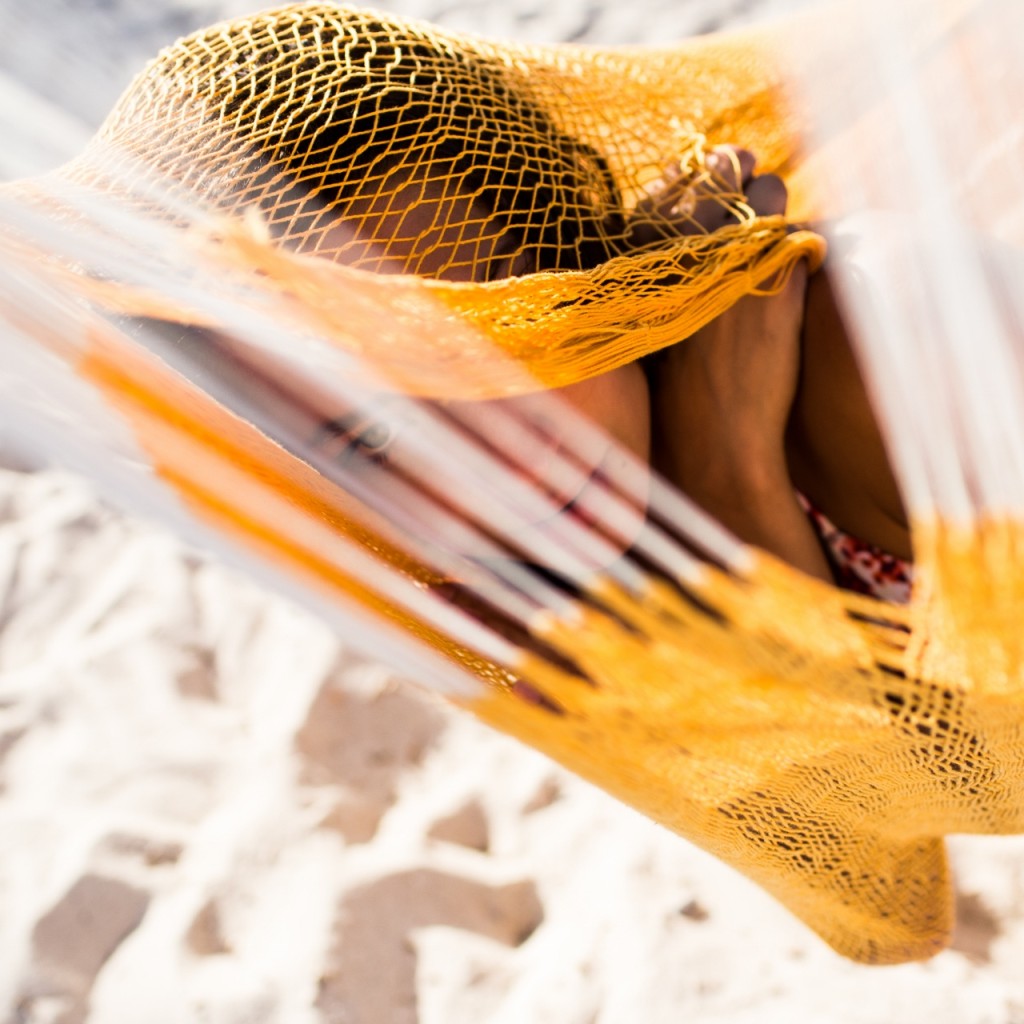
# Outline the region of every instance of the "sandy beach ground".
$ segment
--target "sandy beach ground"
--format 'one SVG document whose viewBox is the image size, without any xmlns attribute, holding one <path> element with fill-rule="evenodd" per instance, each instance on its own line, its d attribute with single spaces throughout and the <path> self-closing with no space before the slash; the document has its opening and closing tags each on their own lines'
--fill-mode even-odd
<svg viewBox="0 0 1024 1024">
<path fill-rule="evenodd" d="M 958 838 L 950 841 L 960 892 L 961 924 L 952 949 L 924 964 L 869 969 L 841 960 L 750 882 L 529 750 L 454 712 L 365 653 L 348 649 L 321 623 L 151 526 L 111 510 L 86 482 L 52 468 L 19 469 L 19 452 L 0 448 L 0 565 L 0 1023 L 11 1024 L 700 1024 L 1024 1024 L 1024 838 Z M 606 6 L 582 2 L 426 3 L 392 3 L 391 8 L 506 37 L 634 42 L 761 16 L 776 4 L 698 0 Z M 79 14 L 78 37 L 108 48 L 91 58 L 107 88 L 123 85 L 134 66 L 175 34 L 242 8 L 198 3 L 152 9 L 104 3 Z M 74 88 L 89 59 L 49 92 L 85 125 L 114 98 Z M 75 41 L 74 25 L 55 22 L 56 52 Z"/>
</svg>

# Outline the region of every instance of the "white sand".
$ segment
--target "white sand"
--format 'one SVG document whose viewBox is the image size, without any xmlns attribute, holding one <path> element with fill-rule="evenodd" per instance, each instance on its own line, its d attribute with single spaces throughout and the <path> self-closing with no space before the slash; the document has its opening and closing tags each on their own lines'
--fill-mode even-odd
<svg viewBox="0 0 1024 1024">
<path fill-rule="evenodd" d="M 873 970 L 842 961 L 749 882 L 540 757 L 390 678 L 386 671 L 341 649 L 323 625 L 180 548 L 172 538 L 114 515 L 79 480 L 54 473 L 0 475 L 0 562 L 3 590 L 0 672 L 0 1000 L 13 1022 L 279 1024 L 626 1024 L 686 1021 L 1001 1024 L 1024 1020 L 1024 839 L 969 839 L 954 843 L 968 923 L 955 948 L 925 965 Z"/>
<path fill-rule="evenodd" d="M 952 950 L 923 965 L 871 970 L 842 961 L 749 882 L 538 756 L 435 702 L 339 644 L 325 628 L 282 601 L 190 553 L 164 534 L 110 513 L 83 483 L 60 474 L 0 471 L 0 1021 L 16 1024 L 482 1024 L 663 1024 L 691 1021 L 743 1024 L 1021 1024 L 1024 1015 L 1024 839 L 970 839 L 953 842 L 965 924 Z M 394 9 L 438 16 L 448 24 L 536 38 L 638 39 L 700 27 L 723 14 L 743 18 L 778 3 L 649 2 L 645 5 L 410 2 Z M 184 15 L 210 21 L 212 5 Z"/>
</svg>

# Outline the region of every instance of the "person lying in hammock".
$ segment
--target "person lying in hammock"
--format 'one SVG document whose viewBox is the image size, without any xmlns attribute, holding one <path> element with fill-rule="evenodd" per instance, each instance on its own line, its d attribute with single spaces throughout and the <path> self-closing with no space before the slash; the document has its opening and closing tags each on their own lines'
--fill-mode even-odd
<svg viewBox="0 0 1024 1024">
<path fill-rule="evenodd" d="M 843 527 L 903 558 L 910 555 L 904 511 L 825 276 L 803 279 L 801 238 L 779 214 L 787 199 L 742 150 L 710 152 L 682 117 L 696 110 L 715 141 L 736 138 L 757 151 L 765 169 L 787 168 L 788 142 L 771 151 L 773 124 L 744 122 L 773 112 L 760 78 L 715 87 L 759 63 L 748 45 L 633 55 L 493 47 L 313 2 L 213 29 L 166 52 L 127 94 L 94 152 L 64 177 L 94 187 L 124 150 L 185 188 L 176 212 L 200 194 L 227 218 L 260 214 L 267 234 L 198 231 L 203 255 L 217 249 L 227 285 L 186 290 L 228 312 L 129 295 L 106 308 L 112 316 L 160 317 L 184 330 L 231 333 L 258 357 L 302 342 L 303 383 L 339 368 L 324 393 L 345 402 L 383 365 L 402 359 L 391 400 L 471 401 L 551 386 L 698 499 L 735 531 L 820 577 L 830 571 L 797 491 Z M 645 512 L 659 528 L 633 534 L 637 560 L 573 562 L 561 594 L 511 554 L 495 567 L 438 557 L 410 531 L 350 529 L 361 509 L 338 466 L 306 462 L 249 413 L 264 395 L 256 389 L 234 405 L 140 359 L 147 372 L 119 373 L 137 352 L 123 343 L 98 354 L 88 370 L 137 427 L 158 468 L 202 514 L 334 596 L 353 597 L 489 684 L 465 705 L 750 874 L 845 953 L 877 964 L 930 955 L 949 939 L 951 903 L 943 833 L 1021 831 L 1020 715 L 1015 713 L 1017 591 L 1008 581 L 1020 522 L 922 524 L 921 560 L 936 581 L 909 615 L 807 584 L 767 559 L 746 559 L 699 519 L 652 487 Z M 407 439 L 371 401 L 380 424 L 329 425 L 322 442 L 349 451 L 368 472 Z M 493 461 L 467 471 L 446 448 L 414 451 L 445 488 L 471 480 L 486 530 Z M 500 620 L 490 634 L 427 591 L 439 581 L 467 592 L 539 641 L 518 643 Z M 776 297 L 737 300 L 788 267 L 794 272 Z M 605 532 L 599 508 L 570 539 L 590 541 Z M 694 550 L 727 571 L 706 571 L 687 556 Z M 661 191 L 643 192 L 662 173 Z"/>
<path fill-rule="evenodd" d="M 229 173 L 196 175 L 200 191 L 221 206 L 258 208 L 283 246 L 357 268 L 461 282 L 494 281 L 538 271 L 587 270 L 617 255 L 669 244 L 673 238 L 716 233 L 742 217 L 778 217 L 786 213 L 786 190 L 778 177 L 757 174 L 755 154 L 729 145 L 711 149 L 697 181 L 671 166 L 631 207 L 624 202 L 603 159 L 508 84 L 504 67 L 458 53 L 458 74 L 471 74 L 475 96 L 435 89 L 426 102 L 415 69 L 437 60 L 437 52 L 418 40 L 405 40 L 382 75 L 369 66 L 385 49 L 371 42 L 378 25 L 348 44 L 350 66 L 371 69 L 347 72 L 332 112 L 317 108 L 304 121 L 272 115 L 279 97 L 260 101 L 259 115 L 272 129 L 250 127 L 253 70 L 279 60 L 279 51 L 239 59 L 222 69 L 226 99 L 213 107 L 245 144 Z M 561 388 L 560 395 L 741 537 L 819 578 L 899 602 L 910 597 L 910 536 L 898 489 L 826 276 L 797 266 L 777 296 L 745 298 L 696 333 L 645 358 Z M 501 121 L 519 127 L 523 150 L 502 154 Z M 543 174 L 526 148 L 543 144 Z M 345 89 L 358 98 L 343 108 Z M 514 407 L 519 398 L 497 400 Z"/>
<path fill-rule="evenodd" d="M 897 603 L 909 599 L 911 574 L 909 533 L 898 490 L 826 273 L 809 276 L 801 263 L 779 295 L 746 298 L 687 339 L 636 362 L 557 390 L 559 395 L 700 504 L 741 539 L 764 548 L 810 574 Z M 386 176 L 375 194 L 355 198 L 319 242 L 318 250 L 336 248 L 330 258 L 383 273 L 410 273 L 449 281 L 496 280 L 538 270 L 536 249 L 521 249 L 478 199 L 452 179 L 423 182 L 401 166 Z M 669 171 L 625 227 L 631 245 L 640 246 L 671 236 L 714 231 L 730 222 L 736 195 L 759 217 L 785 214 L 787 189 L 776 175 L 757 175 L 754 153 L 723 145 L 708 155 L 709 178 L 696 189 Z M 378 424 L 364 421 L 349 442 L 358 448 L 364 435 L 375 438 L 374 458 L 386 457 Z M 521 399 L 500 400 L 512 409 Z"/>
<path fill-rule="evenodd" d="M 909 601 L 912 576 L 910 534 L 900 495 L 826 270 L 807 276 L 802 264 L 778 296 L 746 298 L 683 342 L 645 358 L 652 413 L 652 464 L 744 540 L 765 548 L 807 572 L 863 593 L 901 603 Z M 754 175 L 754 154 L 740 151 L 737 165 L 747 199 L 757 215 L 785 212 L 786 190 L 778 178 Z M 773 185 L 765 200 L 760 185 L 767 180 Z"/>
<path fill-rule="evenodd" d="M 759 545 L 812 575 L 892 601 L 909 600 L 911 572 L 909 532 L 893 474 L 826 273 L 808 276 L 801 265 L 779 296 L 746 298 L 690 338 L 643 360 L 558 390 L 562 397 L 695 500 L 744 541 Z M 493 213 L 452 178 L 421 182 L 400 166 L 383 179 L 376 193 L 351 200 L 342 218 L 317 240 L 316 252 L 381 273 L 413 273 L 445 280 L 499 279 L 538 270 L 547 248 L 516 246 L 514 232 L 500 230 Z M 668 171 L 624 228 L 630 246 L 640 247 L 676 235 L 712 232 L 730 222 L 737 195 L 759 216 L 784 215 L 787 191 L 778 176 L 756 174 L 756 156 L 748 151 L 723 145 L 708 155 L 709 177 L 697 187 Z"/>
</svg>

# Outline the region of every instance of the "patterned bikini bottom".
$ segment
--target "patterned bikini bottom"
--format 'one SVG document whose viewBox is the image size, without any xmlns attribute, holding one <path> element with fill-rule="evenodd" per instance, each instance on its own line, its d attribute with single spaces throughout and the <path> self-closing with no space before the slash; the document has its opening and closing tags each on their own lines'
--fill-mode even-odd
<svg viewBox="0 0 1024 1024">
<path fill-rule="evenodd" d="M 913 564 L 908 560 L 894 556 L 878 547 L 842 531 L 826 516 L 811 504 L 806 497 L 798 492 L 797 497 L 822 544 L 839 587 L 897 604 L 907 604 L 911 598 L 913 579 Z"/>
</svg>

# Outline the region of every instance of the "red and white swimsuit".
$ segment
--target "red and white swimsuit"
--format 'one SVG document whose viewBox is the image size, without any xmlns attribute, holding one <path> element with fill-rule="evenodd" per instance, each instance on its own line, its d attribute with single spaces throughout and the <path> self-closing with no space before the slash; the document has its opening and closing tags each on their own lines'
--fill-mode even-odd
<svg viewBox="0 0 1024 1024">
<path fill-rule="evenodd" d="M 905 604 L 910 601 L 913 581 L 913 565 L 907 560 L 891 555 L 880 548 L 844 532 L 802 495 L 797 493 L 798 499 L 822 544 L 839 587 L 897 604 Z"/>
</svg>

